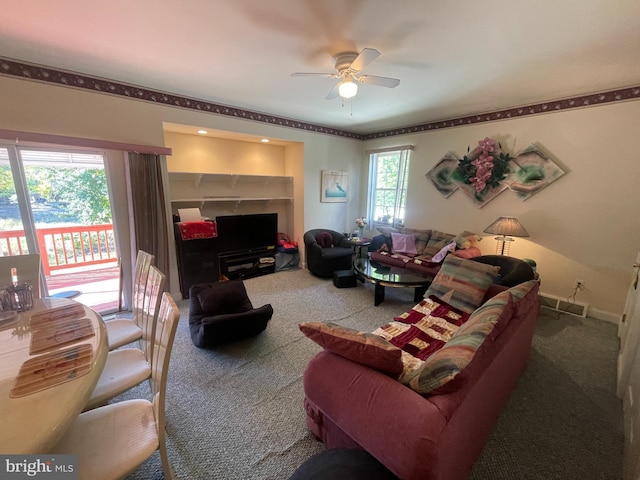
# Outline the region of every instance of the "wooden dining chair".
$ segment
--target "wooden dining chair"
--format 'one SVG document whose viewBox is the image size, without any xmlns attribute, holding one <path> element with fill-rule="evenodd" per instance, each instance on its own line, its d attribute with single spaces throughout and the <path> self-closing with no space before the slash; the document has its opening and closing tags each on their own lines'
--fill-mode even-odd
<svg viewBox="0 0 640 480">
<path fill-rule="evenodd" d="M 152 265 L 150 267 L 144 296 L 141 300 L 142 306 L 138 314 L 142 335 L 140 348 L 125 348 L 109 351 L 105 365 L 94 390 L 85 407 L 85 411 L 104 405 L 112 398 L 143 382 L 151 377 L 153 362 L 153 354 L 155 333 L 166 277 L 159 269 Z"/>
<path fill-rule="evenodd" d="M 78 417 L 60 441 L 53 448 L 50 453 L 61 454 L 74 454 L 78 456 L 78 475 L 80 479 L 100 479 L 104 480 L 119 479 L 131 473 L 157 450 L 159 450 L 165 479 L 173 478 L 167 454 L 165 431 L 166 420 L 165 405 L 166 388 L 169 363 L 180 313 L 174 301 L 168 293 L 163 293 L 155 333 L 155 342 L 153 365 L 151 378 L 152 400 L 140 399 L 118 402 L 83 413 Z"/>
<path fill-rule="evenodd" d="M 155 256 L 139 249 L 136 258 L 136 262 L 132 290 L 132 318 L 116 318 L 105 322 L 107 331 L 109 350 L 112 350 L 139 340 L 142 338 L 142 328 L 140 322 L 140 313 L 143 307 L 144 297 L 149 270 L 155 259 Z"/>
<path fill-rule="evenodd" d="M 32 288 L 33 300 L 37 299 L 42 297 L 41 282 L 42 273 L 41 254 L 26 254 L 22 255 L 0 256 L 0 289 L 13 284 L 13 281 L 11 272 L 12 268 L 16 268 L 17 276 L 17 280 L 20 284 L 25 282 L 30 284 Z"/>
</svg>

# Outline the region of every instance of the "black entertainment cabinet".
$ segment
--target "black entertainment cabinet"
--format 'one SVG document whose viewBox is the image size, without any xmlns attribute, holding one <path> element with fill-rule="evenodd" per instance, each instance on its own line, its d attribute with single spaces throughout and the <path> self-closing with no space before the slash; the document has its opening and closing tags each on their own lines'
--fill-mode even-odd
<svg viewBox="0 0 640 480">
<path fill-rule="evenodd" d="M 174 224 L 176 243 L 178 270 L 182 297 L 188 299 L 190 287 L 196 283 L 215 283 L 223 276 L 232 279 L 245 279 L 275 273 L 275 258 L 277 238 L 277 213 L 256 214 L 221 216 L 216 217 L 218 236 L 214 238 L 183 240 L 178 222 Z"/>
<path fill-rule="evenodd" d="M 275 248 L 268 248 L 252 251 L 238 252 L 219 254 L 218 259 L 220 274 L 225 276 L 230 279 L 241 278 L 239 279 L 251 278 L 272 273 L 275 273 Z"/>
<path fill-rule="evenodd" d="M 217 247 L 217 238 L 182 240 L 178 223 L 174 223 L 175 233 L 178 270 L 181 294 L 183 299 L 189 298 L 189 290 L 192 285 L 200 283 L 212 283 L 219 280 L 219 271 Z"/>
</svg>

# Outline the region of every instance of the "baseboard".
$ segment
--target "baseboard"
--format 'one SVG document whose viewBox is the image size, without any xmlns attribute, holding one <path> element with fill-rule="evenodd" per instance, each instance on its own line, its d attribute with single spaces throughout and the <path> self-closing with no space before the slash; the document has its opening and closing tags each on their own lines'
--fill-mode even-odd
<svg viewBox="0 0 640 480">
<path fill-rule="evenodd" d="M 588 317 L 608 322 L 619 326 L 620 322 L 621 314 L 617 314 L 600 310 L 590 307 Z"/>
</svg>

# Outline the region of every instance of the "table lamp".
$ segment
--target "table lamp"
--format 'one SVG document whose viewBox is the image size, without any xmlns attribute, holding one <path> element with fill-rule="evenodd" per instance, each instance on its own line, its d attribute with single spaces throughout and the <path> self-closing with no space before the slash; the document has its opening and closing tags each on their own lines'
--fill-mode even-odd
<svg viewBox="0 0 640 480">
<path fill-rule="evenodd" d="M 514 237 L 530 237 L 526 230 L 515 217 L 507 216 L 500 217 L 485 229 L 483 232 L 500 235 L 494 238 L 498 241 L 497 243 L 496 254 L 504 255 L 508 255 L 509 251 L 510 243 L 514 241 Z"/>
</svg>

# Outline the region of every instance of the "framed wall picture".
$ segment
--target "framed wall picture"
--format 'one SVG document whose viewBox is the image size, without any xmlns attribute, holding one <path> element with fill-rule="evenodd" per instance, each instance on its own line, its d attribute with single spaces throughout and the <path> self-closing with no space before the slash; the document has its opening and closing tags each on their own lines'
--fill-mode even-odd
<svg viewBox="0 0 640 480">
<path fill-rule="evenodd" d="M 349 174 L 345 172 L 329 170 L 322 170 L 321 181 L 321 202 L 326 203 L 334 203 L 347 202 L 348 198 L 349 184 Z"/>
</svg>

